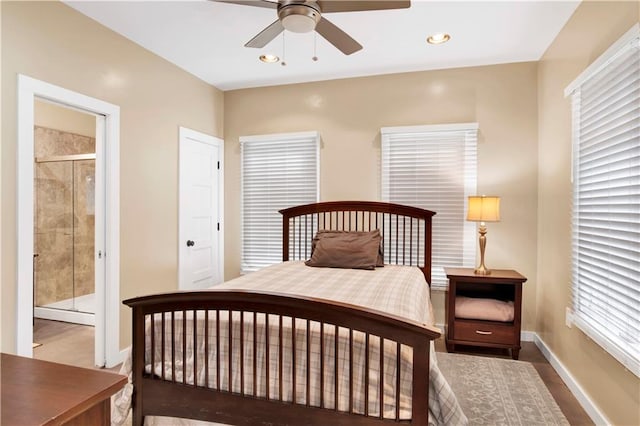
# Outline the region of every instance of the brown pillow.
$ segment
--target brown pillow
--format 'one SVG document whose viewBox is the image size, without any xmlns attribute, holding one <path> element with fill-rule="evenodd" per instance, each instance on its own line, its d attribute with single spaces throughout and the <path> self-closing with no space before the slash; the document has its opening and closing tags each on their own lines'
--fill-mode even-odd
<svg viewBox="0 0 640 426">
<path fill-rule="evenodd" d="M 371 235 L 376 236 L 380 236 L 380 243 L 376 263 L 376 267 L 384 267 L 384 255 L 382 243 L 383 242 L 380 233 L 379 228 L 371 231 L 353 231 L 331 230 L 319 230 L 316 234 L 312 240 L 311 252 L 311 256 L 312 256 L 318 241 L 324 238 L 333 238 L 337 235 L 343 235 L 348 234 L 352 235 L 361 236 L 364 238 L 368 238 L 367 236 Z"/>
<path fill-rule="evenodd" d="M 375 269 L 377 262 L 381 238 L 378 230 L 370 232 L 331 232 L 323 233 L 319 232 L 314 239 L 315 245 L 310 259 L 305 263 L 309 266 L 320 267 L 348 268 L 357 269 Z"/>
</svg>

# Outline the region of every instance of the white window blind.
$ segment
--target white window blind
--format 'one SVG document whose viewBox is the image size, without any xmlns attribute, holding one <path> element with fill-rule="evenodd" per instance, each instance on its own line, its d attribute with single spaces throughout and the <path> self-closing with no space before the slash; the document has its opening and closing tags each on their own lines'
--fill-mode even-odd
<svg viewBox="0 0 640 426">
<path fill-rule="evenodd" d="M 572 97 L 573 143 L 572 282 L 573 321 L 576 325 L 640 378 L 640 32 L 637 25 L 582 74 L 566 91 Z"/>
<path fill-rule="evenodd" d="M 410 205 L 434 211 L 432 241 L 432 287 L 446 287 L 447 281 L 443 267 L 473 267 L 475 262 L 475 223 L 465 221 L 467 197 L 476 193 L 477 179 L 477 123 L 464 124 L 382 128 L 382 199 L 389 202 Z"/>
<path fill-rule="evenodd" d="M 241 273 L 251 272 L 272 264 L 282 262 L 282 217 L 278 210 L 297 205 L 317 202 L 319 191 L 319 134 L 315 132 L 241 137 L 241 192 L 242 238 Z"/>
</svg>

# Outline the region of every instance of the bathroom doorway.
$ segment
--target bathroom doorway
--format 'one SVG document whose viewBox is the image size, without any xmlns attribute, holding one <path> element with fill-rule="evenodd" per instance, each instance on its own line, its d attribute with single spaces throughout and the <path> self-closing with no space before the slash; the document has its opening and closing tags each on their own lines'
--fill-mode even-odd
<svg viewBox="0 0 640 426">
<path fill-rule="evenodd" d="M 95 266 L 94 262 L 95 242 L 95 116 L 36 99 L 34 115 L 34 282 L 34 317 L 86 325 L 95 325 Z"/>
<path fill-rule="evenodd" d="M 18 146 L 17 179 L 18 183 L 17 246 L 18 253 L 16 346 L 18 355 L 34 357 L 34 324 L 49 321 L 91 329 L 93 336 L 85 346 L 93 346 L 93 365 L 111 367 L 121 362 L 126 353 L 119 348 L 119 106 L 22 75 L 18 75 Z M 66 353 L 77 351 L 80 345 L 76 343 L 67 343 Z M 83 118 L 72 126 L 62 115 Z M 82 120 L 87 125 L 77 125 Z"/>
</svg>

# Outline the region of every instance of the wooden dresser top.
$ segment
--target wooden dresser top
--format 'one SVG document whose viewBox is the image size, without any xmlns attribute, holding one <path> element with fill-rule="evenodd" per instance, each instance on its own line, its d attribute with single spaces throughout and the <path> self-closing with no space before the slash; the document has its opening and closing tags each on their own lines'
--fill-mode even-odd
<svg viewBox="0 0 640 426">
<path fill-rule="evenodd" d="M 59 424 L 72 418 L 115 393 L 127 383 L 126 376 L 107 371 L 70 366 L 35 359 L 16 356 L 3 353 L 0 358 L 1 382 L 1 414 L 0 423 L 8 425 L 36 425 Z"/>
</svg>

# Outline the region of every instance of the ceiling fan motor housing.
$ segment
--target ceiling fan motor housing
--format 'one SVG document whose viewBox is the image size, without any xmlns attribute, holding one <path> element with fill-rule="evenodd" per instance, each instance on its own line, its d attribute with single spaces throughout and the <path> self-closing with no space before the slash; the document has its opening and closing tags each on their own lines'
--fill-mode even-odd
<svg viewBox="0 0 640 426">
<path fill-rule="evenodd" d="M 316 2 L 298 2 L 292 1 L 290 2 L 281 2 L 278 7 L 278 16 L 284 28 L 289 31 L 299 33 L 305 33 L 313 31 L 321 18 L 321 12 Z"/>
</svg>

